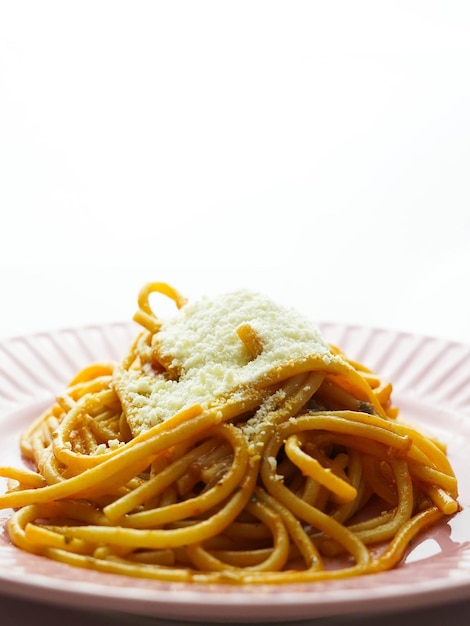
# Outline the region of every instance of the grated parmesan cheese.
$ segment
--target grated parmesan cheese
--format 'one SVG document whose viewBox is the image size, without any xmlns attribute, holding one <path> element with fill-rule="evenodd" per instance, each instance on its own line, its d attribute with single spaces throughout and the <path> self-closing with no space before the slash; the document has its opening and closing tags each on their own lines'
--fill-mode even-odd
<svg viewBox="0 0 470 626">
<path fill-rule="evenodd" d="M 183 409 L 195 404 L 207 406 L 216 399 L 243 386 L 253 384 L 271 371 L 291 360 L 319 353 L 326 363 L 335 358 L 317 327 L 309 320 L 290 308 L 284 307 L 255 292 L 240 290 L 211 299 L 207 298 L 183 306 L 172 319 L 163 322 L 161 329 L 154 337 L 153 349 L 172 374 L 172 378 L 149 369 L 120 371 L 114 383 L 125 407 L 132 434 L 138 434 Z M 254 355 L 236 330 L 249 326 L 262 349 Z"/>
</svg>

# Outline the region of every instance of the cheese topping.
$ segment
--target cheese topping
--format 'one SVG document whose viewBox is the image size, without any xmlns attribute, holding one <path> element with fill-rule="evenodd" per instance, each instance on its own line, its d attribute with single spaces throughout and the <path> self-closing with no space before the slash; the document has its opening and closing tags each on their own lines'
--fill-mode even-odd
<svg viewBox="0 0 470 626">
<path fill-rule="evenodd" d="M 179 411 L 195 404 L 207 406 L 238 387 L 253 384 L 269 372 L 291 360 L 319 353 L 327 364 L 335 358 L 317 327 L 309 320 L 290 308 L 286 308 L 255 292 L 240 290 L 211 299 L 207 298 L 183 306 L 172 319 L 163 322 L 161 329 L 154 336 L 153 345 L 149 348 L 165 366 L 166 372 L 158 373 L 150 367 L 127 371 L 117 367 L 116 387 L 123 403 L 133 435 L 149 428 Z"/>
</svg>

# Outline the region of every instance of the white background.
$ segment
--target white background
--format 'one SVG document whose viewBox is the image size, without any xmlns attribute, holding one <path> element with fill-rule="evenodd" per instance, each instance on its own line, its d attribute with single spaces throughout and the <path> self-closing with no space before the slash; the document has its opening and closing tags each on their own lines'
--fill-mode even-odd
<svg viewBox="0 0 470 626">
<path fill-rule="evenodd" d="M 351 322 L 424 333 L 470 343 L 470 253 L 470 3 L 465 1 L 328 2 L 120 1 L 34 2 L 0 1 L 0 337 L 72 325 L 130 319 L 136 307 L 136 295 L 143 282 L 168 281 L 190 298 L 240 287 L 252 287 L 307 311 L 315 319 Z"/>
</svg>

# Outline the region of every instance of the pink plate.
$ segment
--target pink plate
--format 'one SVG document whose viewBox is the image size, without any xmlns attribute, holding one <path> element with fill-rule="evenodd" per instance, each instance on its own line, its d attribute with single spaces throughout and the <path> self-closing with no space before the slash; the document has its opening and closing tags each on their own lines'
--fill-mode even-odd
<svg viewBox="0 0 470 626">
<path fill-rule="evenodd" d="M 441 340 L 384 330 L 327 323 L 321 325 L 325 339 L 340 346 L 351 357 L 361 361 L 394 382 L 394 400 L 405 419 L 434 434 L 448 445 L 449 456 L 459 479 L 461 511 L 449 521 L 438 526 L 417 541 L 401 566 L 390 572 L 342 581 L 277 587 L 228 587 L 159 583 L 78 569 L 25 553 L 11 545 L 4 527 L 9 511 L 0 511 L 0 590 L 4 593 L 66 605 L 101 610 L 116 610 L 153 617 L 178 619 L 205 623 L 216 620 L 246 622 L 273 622 L 406 609 L 467 598 L 470 594 L 470 482 L 467 471 L 470 445 L 470 347 Z M 20 432 L 53 398 L 80 367 L 97 360 L 114 360 L 120 358 L 127 349 L 136 332 L 134 324 L 110 324 L 14 338 L 0 344 L 0 418 L 2 430 L 0 445 L 0 464 L 19 464 L 18 441 Z"/>
</svg>

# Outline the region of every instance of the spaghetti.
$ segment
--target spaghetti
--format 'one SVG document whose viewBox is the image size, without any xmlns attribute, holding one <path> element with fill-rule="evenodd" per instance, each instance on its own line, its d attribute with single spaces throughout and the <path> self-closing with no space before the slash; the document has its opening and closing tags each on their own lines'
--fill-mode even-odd
<svg viewBox="0 0 470 626">
<path fill-rule="evenodd" d="M 120 364 L 93 364 L 78 373 L 53 405 L 21 435 L 21 452 L 35 469 L 0 468 L 0 474 L 11 480 L 8 492 L 0 496 L 0 507 L 16 509 L 7 525 L 12 542 L 21 549 L 79 567 L 157 580 L 233 584 L 309 582 L 376 573 L 393 568 L 402 560 L 412 539 L 439 520 L 458 511 L 457 482 L 443 445 L 400 421 L 391 401 L 392 385 L 311 333 L 294 337 L 295 345 L 306 344 L 298 352 L 288 343 L 288 354 L 266 359 L 269 341 L 252 320 L 237 324 L 230 339 L 243 360 L 226 369 L 217 348 L 211 372 L 218 372 L 217 389 L 210 380 L 202 392 L 188 376 L 191 362 L 203 382 L 210 378 L 197 359 L 210 358 L 191 341 L 187 362 L 164 347 L 169 328 L 154 313 L 148 300 L 155 291 L 174 299 L 188 334 L 197 332 L 209 341 L 206 327 L 201 330 L 197 315 L 184 318 L 188 305 L 179 293 L 164 283 L 150 283 L 140 291 L 135 319 L 143 328 Z M 177 323 L 174 347 L 189 344 Z M 175 395 L 181 404 L 172 404 Z"/>
</svg>

